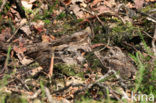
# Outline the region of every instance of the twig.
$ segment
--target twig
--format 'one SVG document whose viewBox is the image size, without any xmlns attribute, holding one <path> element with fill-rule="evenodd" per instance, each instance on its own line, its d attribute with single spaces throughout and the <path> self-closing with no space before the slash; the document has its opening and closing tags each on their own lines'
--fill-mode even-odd
<svg viewBox="0 0 156 103">
<path fill-rule="evenodd" d="M 120 101 L 122 100 L 116 95 L 119 94 L 115 92 L 117 91 L 112 90 L 109 88 L 110 93 L 119 101 L 121 102 L 119 103 L 124 103 Z"/>
<path fill-rule="evenodd" d="M 84 11 L 96 17 L 99 22 L 100 22 L 103 27 L 105 27 L 104 24 L 98 16 L 98 15 L 93 12 L 91 12 L 85 9 L 81 9 Z"/>
<path fill-rule="evenodd" d="M 59 101 L 57 101 L 53 98 L 52 97 L 48 88 L 46 87 L 44 87 L 45 93 L 48 99 L 49 103 L 57 103 Z"/>
<path fill-rule="evenodd" d="M 138 51 L 133 45 L 128 43 L 124 41 L 123 40 L 123 44 L 124 44 L 131 47 L 132 48 L 136 51 Z"/>
<path fill-rule="evenodd" d="M 148 33 L 144 31 L 141 31 L 149 37 L 155 40 L 156 40 L 156 38 L 153 37 Z"/>
<path fill-rule="evenodd" d="M 155 57 L 156 55 L 156 48 L 155 44 L 156 40 L 156 23 L 155 25 L 154 36 L 153 37 L 154 39 L 152 41 L 152 47 L 154 55 Z"/>
<path fill-rule="evenodd" d="M 13 34 L 7 41 L 9 43 L 17 33 L 19 30 L 23 25 L 19 25 L 19 26 L 15 31 Z"/>
<path fill-rule="evenodd" d="M 28 86 L 25 82 L 20 79 L 16 77 L 14 78 L 19 81 L 23 87 L 24 87 L 29 91 L 30 90 Z"/>
<path fill-rule="evenodd" d="M 4 66 L 0 73 L 0 77 L 3 76 L 2 73 L 6 72 L 4 71 L 8 69 L 8 63 L 10 58 L 11 46 L 9 44 L 7 56 L 5 61 Z"/>
<path fill-rule="evenodd" d="M 54 50 L 52 50 L 51 63 L 50 64 L 48 76 L 51 77 L 52 77 L 53 73 L 54 61 Z"/>
<path fill-rule="evenodd" d="M 7 0 L 3 0 L 2 4 L 0 8 L 0 12 L 2 12 L 6 3 L 7 3 Z"/>
<path fill-rule="evenodd" d="M 156 21 L 156 18 L 153 16 L 147 14 L 140 11 L 136 10 L 136 12 L 142 15 L 143 16 L 149 17 L 147 18 L 150 19 L 154 19 L 152 20 Z"/>
<path fill-rule="evenodd" d="M 75 87 L 84 86 L 85 88 L 85 85 L 83 84 L 71 84 L 73 83 L 69 84 L 69 85 L 64 87 L 64 88 L 59 89 L 59 90 L 51 92 L 54 94 L 55 93 L 62 92 L 66 90 L 71 87 Z"/>
<path fill-rule="evenodd" d="M 91 38 L 94 39 L 95 35 L 94 29 L 92 24 L 88 19 L 89 26 L 90 24 L 91 31 L 92 33 Z"/>
<path fill-rule="evenodd" d="M 105 47 L 99 50 L 99 52 L 105 49 L 106 48 L 112 48 L 110 47 L 109 46 L 110 42 L 110 38 L 108 38 L 108 41 Z"/>
<path fill-rule="evenodd" d="M 32 95 L 30 95 L 25 98 L 31 99 L 33 99 L 37 98 L 40 93 L 41 93 L 41 89 L 39 89 Z"/>
</svg>

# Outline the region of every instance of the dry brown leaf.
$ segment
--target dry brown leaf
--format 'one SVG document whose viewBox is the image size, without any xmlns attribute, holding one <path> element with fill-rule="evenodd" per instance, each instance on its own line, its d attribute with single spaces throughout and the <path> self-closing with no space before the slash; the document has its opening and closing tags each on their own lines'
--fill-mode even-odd
<svg viewBox="0 0 156 103">
<path fill-rule="evenodd" d="M 109 12 L 111 12 L 110 8 L 107 7 L 102 5 L 103 6 L 98 6 L 98 7 L 93 9 L 93 10 L 98 12 L 98 14 Z"/>
<path fill-rule="evenodd" d="M 50 37 L 52 40 L 56 40 L 56 37 L 52 35 L 50 35 Z"/>
<path fill-rule="evenodd" d="M 35 30 L 39 33 L 43 32 L 44 30 L 45 32 L 44 26 L 44 22 L 41 20 L 36 21 L 38 22 L 32 22 L 31 24 Z"/>
<path fill-rule="evenodd" d="M 105 5 L 111 8 L 112 7 L 117 4 L 115 1 L 116 0 L 106 0 L 108 1 L 105 0 L 104 2 L 104 6 Z"/>
<path fill-rule="evenodd" d="M 27 19 L 23 19 L 20 21 L 20 25 L 23 25 L 27 23 L 28 22 Z"/>
<path fill-rule="evenodd" d="M 84 15 L 83 11 L 81 11 L 80 7 L 77 5 L 71 5 L 70 10 L 73 10 L 74 14 L 78 17 L 76 18 L 85 18 Z"/>
<path fill-rule="evenodd" d="M 130 8 L 134 8 L 134 5 L 133 4 L 129 2 L 129 3 L 126 4 L 126 7 Z"/>
<path fill-rule="evenodd" d="M 47 42 L 48 44 L 51 40 L 52 39 L 48 36 L 44 34 L 43 36 L 42 34 L 42 42 Z"/>
<path fill-rule="evenodd" d="M 27 9 L 32 10 L 33 4 L 31 4 L 37 0 L 21 0 L 22 6 Z"/>
<path fill-rule="evenodd" d="M 135 5 L 136 9 L 141 9 L 143 7 L 144 1 L 145 0 L 134 0 Z"/>
<path fill-rule="evenodd" d="M 92 49 L 97 47 L 104 46 L 106 45 L 102 43 L 97 43 L 99 44 L 95 44 L 91 46 Z"/>
<path fill-rule="evenodd" d="M 13 21 L 18 23 L 19 21 L 20 23 L 21 17 L 18 11 L 16 10 L 14 9 L 16 8 L 11 7 L 9 11 L 10 11 L 10 15 L 8 16 L 10 16 L 15 20 Z"/>
<path fill-rule="evenodd" d="M 65 5 L 67 5 L 71 4 L 71 0 L 65 0 L 63 1 Z"/>
<path fill-rule="evenodd" d="M 15 52 L 20 53 L 24 53 L 26 50 L 26 48 L 22 47 L 18 48 L 17 46 L 14 46 L 13 49 Z"/>
<path fill-rule="evenodd" d="M 27 25 L 20 28 L 20 30 L 22 30 L 28 37 L 31 33 L 31 31 L 29 26 Z"/>
<path fill-rule="evenodd" d="M 10 36 L 11 38 L 11 28 L 8 27 L 6 28 L 5 29 L 1 31 L 0 37 L 0 41 L 6 41 Z"/>
<path fill-rule="evenodd" d="M 94 0 L 91 4 L 90 6 L 93 7 L 94 6 L 98 3 L 102 1 L 103 0 Z"/>
<path fill-rule="evenodd" d="M 107 0 L 109 1 L 104 1 L 104 4 L 101 5 L 96 8 L 93 8 L 93 10 L 98 12 L 98 15 L 104 13 L 112 13 L 112 10 L 110 9 L 112 9 L 115 4 L 116 6 L 115 0 Z"/>
<path fill-rule="evenodd" d="M 73 12 L 77 17 L 77 18 L 81 19 L 79 18 L 83 19 L 87 18 L 88 15 L 81 9 L 83 9 L 88 6 L 86 4 L 84 1 L 85 0 L 72 0 L 71 3 L 73 4 L 71 4 L 69 9 L 73 11 Z"/>
<path fill-rule="evenodd" d="M 32 59 L 28 59 L 24 56 L 20 61 L 21 64 L 26 65 L 27 65 L 33 62 L 33 60 Z M 18 55 L 18 57 L 19 57 L 19 56 Z"/>
</svg>

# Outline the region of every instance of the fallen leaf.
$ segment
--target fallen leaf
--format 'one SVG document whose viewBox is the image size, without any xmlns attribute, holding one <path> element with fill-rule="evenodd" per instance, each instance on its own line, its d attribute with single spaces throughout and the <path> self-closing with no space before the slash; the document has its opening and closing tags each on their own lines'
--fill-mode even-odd
<svg viewBox="0 0 156 103">
<path fill-rule="evenodd" d="M 22 30 L 28 37 L 31 33 L 31 31 L 29 26 L 27 25 L 24 26 L 19 29 Z"/>
<path fill-rule="evenodd" d="M 65 5 L 67 5 L 71 4 L 71 0 L 65 0 L 63 1 Z"/>
<path fill-rule="evenodd" d="M 50 37 L 52 40 L 56 40 L 56 37 L 52 35 L 50 35 Z"/>
<path fill-rule="evenodd" d="M 20 21 L 20 25 L 23 25 L 27 23 L 27 19 L 23 19 Z"/>
<path fill-rule="evenodd" d="M 102 43 L 97 43 L 99 44 L 95 44 L 90 47 L 93 49 L 97 47 L 104 46 L 106 45 Z"/>
<path fill-rule="evenodd" d="M 102 1 L 103 0 L 94 0 L 91 4 L 90 6 L 93 7 L 94 6 L 98 3 Z"/>
<path fill-rule="evenodd" d="M 11 28 L 8 27 L 6 28 L 5 29 L 1 31 L 0 37 L 0 41 L 5 41 L 10 38 L 8 37 L 11 37 Z"/>
<path fill-rule="evenodd" d="M 52 39 L 48 36 L 44 34 L 43 36 L 42 34 L 42 42 L 44 42 L 49 43 L 51 40 Z"/>
<path fill-rule="evenodd" d="M 26 9 L 32 10 L 32 6 L 33 6 L 32 2 L 30 2 L 27 0 L 22 0 L 21 2 L 23 7 Z"/>
<path fill-rule="evenodd" d="M 14 46 L 13 49 L 15 52 L 20 53 L 24 53 L 26 50 L 26 48 L 22 47 L 18 48 L 20 47 Z"/>
<path fill-rule="evenodd" d="M 98 15 L 105 13 L 112 13 L 114 12 L 110 9 L 112 9 L 115 4 L 116 6 L 115 0 L 106 0 L 108 1 L 104 1 L 104 3 L 100 5 L 96 8 L 92 8 L 92 10 L 97 12 Z"/>
<path fill-rule="evenodd" d="M 28 59 L 24 56 L 20 61 L 21 64 L 26 65 L 27 65 L 33 62 L 33 60 L 32 59 Z"/>
<path fill-rule="evenodd" d="M 19 13 L 15 8 L 11 7 L 9 11 L 10 11 L 10 15 L 9 16 L 13 17 L 11 18 L 15 20 L 13 21 L 17 23 L 20 22 L 21 18 L 21 17 Z"/>
<path fill-rule="evenodd" d="M 39 20 L 36 22 L 32 22 L 31 24 L 34 29 L 38 32 L 40 33 L 44 31 L 45 31 L 44 26 L 45 23 L 43 21 Z"/>
<path fill-rule="evenodd" d="M 97 8 L 93 8 L 93 10 L 98 12 L 98 14 L 106 13 L 107 12 L 111 12 L 110 8 L 107 7 L 102 5 L 103 6 L 98 6 Z"/>
<path fill-rule="evenodd" d="M 145 0 L 134 0 L 135 5 L 136 9 L 141 9 L 143 7 L 144 1 Z"/>
<path fill-rule="evenodd" d="M 129 8 L 134 8 L 134 5 L 133 4 L 129 2 L 129 3 L 126 4 L 126 7 Z"/>
<path fill-rule="evenodd" d="M 71 4 L 69 9 L 73 11 L 73 12 L 76 16 L 78 19 L 84 19 L 88 17 L 87 13 L 82 10 L 83 8 L 87 7 L 86 2 L 85 4 L 84 0 L 72 0 L 71 2 L 73 3 Z"/>
<path fill-rule="evenodd" d="M 77 5 L 71 5 L 70 8 L 71 11 L 72 9 L 74 13 L 77 17 L 78 18 L 85 18 L 84 15 L 83 11 L 81 11 L 80 7 Z"/>
</svg>

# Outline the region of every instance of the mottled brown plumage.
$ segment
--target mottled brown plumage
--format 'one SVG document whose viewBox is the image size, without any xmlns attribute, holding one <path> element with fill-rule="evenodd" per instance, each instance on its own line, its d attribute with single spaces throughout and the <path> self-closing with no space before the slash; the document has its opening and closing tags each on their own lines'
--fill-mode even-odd
<svg viewBox="0 0 156 103">
<path fill-rule="evenodd" d="M 118 72 L 119 72 L 120 76 L 125 79 L 127 79 L 134 75 L 136 72 L 136 68 L 132 63 L 128 57 L 123 53 L 119 47 L 111 47 L 109 48 L 107 49 L 109 50 L 105 50 L 100 52 L 95 52 L 95 54 L 100 60 L 104 67 L 108 69 L 109 71 L 109 69 L 114 70 Z"/>
</svg>

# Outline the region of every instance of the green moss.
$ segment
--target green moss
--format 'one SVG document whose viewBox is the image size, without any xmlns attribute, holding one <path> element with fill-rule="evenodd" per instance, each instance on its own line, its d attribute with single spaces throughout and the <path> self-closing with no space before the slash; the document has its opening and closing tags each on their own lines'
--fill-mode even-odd
<svg viewBox="0 0 156 103">
<path fill-rule="evenodd" d="M 54 64 L 56 65 L 54 67 L 58 69 L 64 74 L 69 76 L 73 76 L 76 75 L 76 71 L 74 70 L 74 66 L 70 66 L 65 64 L 60 64 L 62 63 L 58 64 Z"/>
<path fill-rule="evenodd" d="M 146 13 L 155 8 L 156 8 L 156 3 L 152 3 L 154 4 L 151 4 L 141 9 L 142 12 Z"/>
<path fill-rule="evenodd" d="M 29 65 L 28 69 L 29 67 L 32 68 L 36 67 L 41 66 L 36 62 Z"/>
<path fill-rule="evenodd" d="M 137 31 L 137 28 L 135 27 L 130 23 L 125 23 L 127 24 L 118 24 L 117 26 L 113 27 L 110 33 L 109 32 L 109 37 L 110 37 L 112 41 L 113 39 L 113 42 L 117 44 L 120 43 L 121 43 L 122 40 L 126 40 L 130 39 L 135 36 L 139 36 L 138 35 L 136 32 L 135 34 L 132 32 Z"/>
<path fill-rule="evenodd" d="M 3 103 L 28 103 L 26 99 L 17 94 L 1 93 L 0 96 L 0 102 Z"/>
<path fill-rule="evenodd" d="M 83 79 L 84 78 L 84 74 L 81 69 L 80 67 L 73 65 L 68 65 L 61 63 L 57 63 L 59 64 L 55 64 L 54 67 L 55 69 L 56 67 L 56 71 L 57 70 L 63 74 L 69 76 L 77 76 L 82 78 Z"/>
<path fill-rule="evenodd" d="M 102 66 L 99 60 L 94 54 L 93 51 L 92 53 L 88 53 L 85 57 L 89 63 L 90 64 L 90 68 L 92 68 L 92 70 L 96 70 L 97 68 L 102 67 Z"/>
</svg>

